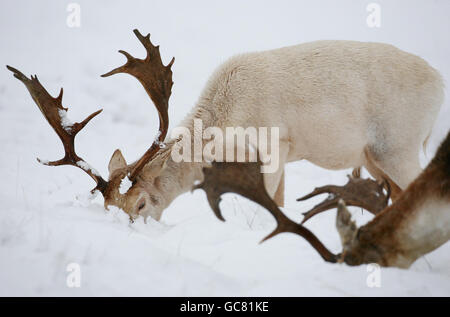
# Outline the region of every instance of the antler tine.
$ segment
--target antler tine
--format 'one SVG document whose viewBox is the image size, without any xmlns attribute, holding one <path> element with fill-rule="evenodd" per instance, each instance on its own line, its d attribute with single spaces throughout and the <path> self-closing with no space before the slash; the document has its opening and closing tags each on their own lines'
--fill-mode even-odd
<svg viewBox="0 0 450 317">
<path fill-rule="evenodd" d="M 341 198 L 349 206 L 353 206 L 360 207 L 365 209 L 373 214 L 377 214 L 388 205 L 391 190 L 388 182 L 384 180 L 380 183 L 370 179 L 360 179 L 362 178 L 348 176 L 349 180 L 344 186 L 328 185 L 316 188 L 309 194 L 297 199 L 297 201 L 302 201 L 325 193 L 329 194 L 325 200 L 318 204 L 308 211 L 303 213 L 304 217 L 302 221 L 302 224 L 314 216 L 322 212 L 338 207 L 338 203 Z M 384 194 L 383 188 L 386 188 L 386 194 Z"/>
<path fill-rule="evenodd" d="M 24 74 L 15 68 L 7 65 L 7 69 L 13 72 L 14 76 L 18 79 L 25 85 L 35 102 L 50 125 L 54 130 L 60 139 L 64 147 L 65 155 L 62 159 L 55 161 L 47 162 L 37 159 L 42 164 L 50 166 L 71 165 L 79 168 L 86 172 L 98 185 L 91 191 L 98 190 L 103 193 L 107 186 L 107 182 L 100 176 L 96 170 L 91 167 L 80 157 L 76 154 L 74 141 L 77 134 L 85 127 L 88 122 L 103 110 L 99 110 L 93 113 L 81 122 L 77 123 L 72 123 L 68 122 L 65 116 L 68 109 L 62 106 L 63 89 L 61 88 L 59 95 L 55 98 L 51 96 L 39 81 L 36 75 L 27 78 Z"/>
<path fill-rule="evenodd" d="M 166 67 L 162 62 L 159 50 L 159 46 L 154 46 L 150 40 L 150 34 L 143 36 L 136 28 L 133 32 L 146 49 L 147 55 L 145 59 L 139 59 L 122 50 L 118 51 L 127 58 L 127 62 L 123 65 L 101 76 L 106 77 L 119 73 L 127 73 L 137 78 L 144 88 L 154 104 L 158 112 L 159 118 L 159 131 L 156 138 L 149 149 L 143 155 L 134 165 L 130 173 L 130 179 L 135 180 L 136 176 L 149 161 L 153 158 L 160 148 L 167 134 L 169 122 L 168 113 L 168 104 L 171 93 L 171 89 L 173 85 L 171 67 L 175 61 L 174 57 Z"/>
<path fill-rule="evenodd" d="M 239 194 L 266 208 L 274 217 L 277 223 L 277 228 L 260 242 L 262 242 L 280 233 L 287 232 L 293 233 L 301 236 L 308 241 L 311 245 L 321 256 L 326 261 L 335 263 L 338 257 L 329 251 L 311 231 L 301 225 L 294 222 L 285 216 L 270 197 L 267 192 L 264 185 L 263 176 L 260 172 L 261 163 L 259 160 L 256 162 L 245 163 L 229 162 L 212 162 L 212 168 L 203 168 L 204 176 L 204 182 L 195 186 L 192 189 L 202 189 L 206 192 L 209 204 L 218 218 L 224 221 L 219 205 L 221 200 L 220 196 L 225 193 L 230 192 Z"/>
<path fill-rule="evenodd" d="M 334 192 L 337 186 L 333 185 L 328 185 L 326 186 L 318 187 L 316 188 L 310 193 L 297 199 L 297 201 L 303 201 L 321 194 L 327 193 L 330 194 Z"/>
</svg>

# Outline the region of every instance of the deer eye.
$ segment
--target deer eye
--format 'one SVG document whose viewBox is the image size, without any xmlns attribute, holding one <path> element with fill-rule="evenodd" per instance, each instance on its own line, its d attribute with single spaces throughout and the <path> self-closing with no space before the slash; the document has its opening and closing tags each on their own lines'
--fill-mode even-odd
<svg viewBox="0 0 450 317">
<path fill-rule="evenodd" d="M 142 210 L 145 206 L 145 201 L 144 201 L 140 203 L 138 207 L 138 210 Z"/>
</svg>

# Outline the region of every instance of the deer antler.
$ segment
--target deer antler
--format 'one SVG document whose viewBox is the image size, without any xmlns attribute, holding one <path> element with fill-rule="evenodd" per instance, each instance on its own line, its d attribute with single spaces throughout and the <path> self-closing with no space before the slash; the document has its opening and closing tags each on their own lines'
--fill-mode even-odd
<svg viewBox="0 0 450 317">
<path fill-rule="evenodd" d="M 136 28 L 133 32 L 145 48 L 147 52 L 146 59 L 139 59 L 122 50 L 118 51 L 127 58 L 127 62 L 123 65 L 101 76 L 106 77 L 119 73 L 126 73 L 131 75 L 138 79 L 155 105 L 159 115 L 159 131 L 155 140 L 151 146 L 135 164 L 130 173 L 130 179 L 134 181 L 137 175 L 148 162 L 152 159 L 162 146 L 168 130 L 169 121 L 168 116 L 168 104 L 171 93 L 171 89 L 173 84 L 171 67 L 174 62 L 174 57 L 167 66 L 163 66 L 159 50 L 159 46 L 154 46 L 150 40 L 150 34 L 143 36 Z"/>
<path fill-rule="evenodd" d="M 322 202 L 315 206 L 310 210 L 304 213 L 304 219 L 302 220 L 302 224 L 312 217 L 320 213 L 333 208 L 337 208 L 339 200 L 343 199 L 348 206 L 355 206 L 363 208 L 374 214 L 377 214 L 387 206 L 390 196 L 390 190 L 389 183 L 385 181 L 380 183 L 370 179 L 364 179 L 356 177 L 348 176 L 349 179 L 346 185 L 342 186 L 329 185 L 316 188 L 309 194 L 297 199 L 297 201 L 302 201 L 321 194 L 326 193 L 330 195 Z M 384 193 L 384 189 L 385 185 L 387 189 L 387 194 Z"/>
<path fill-rule="evenodd" d="M 14 77 L 20 80 L 26 87 L 37 105 L 48 122 L 54 130 L 60 139 L 64 147 L 65 155 L 62 159 L 50 162 L 45 162 L 39 159 L 37 160 L 42 164 L 50 166 L 71 165 L 79 168 L 86 172 L 98 185 L 91 191 L 99 190 L 103 194 L 107 186 L 107 182 L 100 176 L 96 170 L 91 167 L 80 157 L 76 154 L 74 141 L 77 134 L 85 127 L 88 122 L 103 110 L 99 110 L 93 113 L 81 122 L 77 123 L 69 123 L 66 117 L 67 108 L 62 107 L 63 88 L 61 88 L 60 93 L 57 98 L 53 98 L 40 83 L 36 75 L 31 77 L 31 79 L 27 78 L 22 72 L 8 65 L 7 69 L 14 73 Z"/>
<path fill-rule="evenodd" d="M 287 232 L 293 233 L 302 236 L 312 245 L 325 261 L 333 263 L 337 261 L 337 256 L 329 251 L 311 231 L 301 225 L 294 222 L 285 216 L 270 197 L 265 188 L 263 180 L 263 176 L 260 172 L 261 163 L 259 160 L 256 162 L 245 163 L 231 162 L 212 162 L 212 168 L 203 168 L 204 179 L 203 183 L 194 186 L 193 189 L 202 189 L 206 192 L 208 201 L 215 214 L 220 220 L 224 221 L 219 205 L 222 194 L 229 192 L 237 193 L 259 204 L 265 208 L 273 215 L 277 222 L 277 226 L 275 230 L 261 241 L 262 242 L 280 233 Z"/>
</svg>

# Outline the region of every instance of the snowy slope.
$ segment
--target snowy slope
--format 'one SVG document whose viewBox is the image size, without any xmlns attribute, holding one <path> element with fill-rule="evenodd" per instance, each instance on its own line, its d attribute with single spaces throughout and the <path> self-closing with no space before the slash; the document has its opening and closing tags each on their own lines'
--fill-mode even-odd
<svg viewBox="0 0 450 317">
<path fill-rule="evenodd" d="M 309 295 L 354 296 L 386 296 L 450 295 L 450 243 L 416 262 L 410 270 L 381 269 L 381 288 L 369 288 L 366 283 L 369 273 L 366 266 L 354 268 L 324 263 L 312 248 L 297 236 L 285 234 L 261 244 L 257 244 L 275 225 L 270 215 L 261 208 L 236 195 L 226 195 L 222 205 L 227 223 L 222 223 L 215 219 L 201 190 L 177 198 L 163 215 L 162 223 L 138 221 L 130 225 L 125 214 L 118 209 L 104 210 L 101 197 L 90 200 L 87 193 L 93 185 L 91 179 L 72 167 L 49 168 L 39 165 L 34 158 L 57 159 L 63 154 L 61 145 L 22 85 L 4 67 L 0 72 L 0 169 L 3 180 L 0 185 L 0 295 L 163 295 L 186 296 L 203 295 L 294 296 Z M 106 177 L 109 158 L 118 146 L 130 162 L 143 153 L 157 130 L 157 116 L 144 91 L 134 79 L 126 75 L 103 79 L 99 75 L 122 63 L 124 58 L 115 51 L 122 49 L 141 57 L 143 51 L 131 31 L 134 27 L 151 34 L 154 42 L 161 45 L 162 56 L 167 63 L 175 55 L 173 94 L 170 107 L 171 127 L 181 120 L 196 100 L 209 75 L 227 57 L 242 52 L 267 49 L 320 39 L 340 39 L 387 42 L 423 57 L 442 72 L 444 79 L 450 78 L 450 43 L 448 39 L 450 1 L 378 1 L 382 9 L 382 24 L 380 29 L 368 28 L 365 22 L 367 1 L 188 1 L 114 1 L 78 1 L 81 7 L 81 28 L 69 28 L 66 24 L 66 1 L 4 1 L 0 3 L 1 63 L 15 66 L 28 74 L 35 73 L 54 96 L 62 85 L 65 89 L 63 104 L 70 107 L 69 118 L 76 122 L 99 108 L 105 109 L 77 138 L 77 151 Z M 329 183 L 344 184 L 348 171 L 326 171 L 306 162 L 297 162 L 287 167 L 287 215 L 297 221 L 318 199 L 298 204 L 295 199 L 318 186 Z M 331 211 L 311 220 L 308 226 L 334 251 L 340 251 L 338 235 L 334 229 L 335 212 Z M 450 102 L 447 97 L 430 141 L 427 157 L 421 157 L 425 165 L 450 127 Z M 81 288 L 69 288 L 66 284 L 68 263 L 79 263 L 81 270 Z M 370 216 L 354 209 L 359 225 L 369 220 Z"/>
</svg>

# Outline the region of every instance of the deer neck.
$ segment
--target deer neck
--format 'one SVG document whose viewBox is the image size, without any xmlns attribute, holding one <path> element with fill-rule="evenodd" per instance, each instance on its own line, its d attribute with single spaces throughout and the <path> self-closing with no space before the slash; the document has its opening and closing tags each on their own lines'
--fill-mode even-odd
<svg viewBox="0 0 450 317">
<path fill-rule="evenodd" d="M 191 190 L 194 184 L 203 180 L 203 176 L 202 169 L 205 164 L 193 162 L 179 162 L 179 163 L 169 160 L 167 168 L 167 173 L 170 174 L 171 180 L 171 197 L 169 197 L 170 201 L 171 201 L 180 195 Z"/>
<path fill-rule="evenodd" d="M 190 161 L 186 161 L 176 162 L 169 158 L 167 165 L 168 172 L 173 178 L 173 182 L 176 184 L 174 190 L 172 191 L 173 195 L 172 199 L 174 199 L 178 196 L 186 192 L 190 191 L 195 183 L 203 181 L 203 174 L 202 169 L 208 164 L 203 160 L 200 162 L 194 160 L 194 134 L 202 135 L 203 131 L 195 131 L 199 127 L 194 125 L 194 120 L 201 120 L 203 129 L 212 126 L 217 126 L 218 122 L 212 118 L 209 111 L 205 111 L 205 107 L 201 105 L 197 105 L 177 127 L 181 127 L 186 128 L 189 133 L 191 139 L 190 141 L 191 157 Z"/>
</svg>

